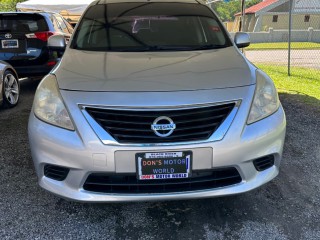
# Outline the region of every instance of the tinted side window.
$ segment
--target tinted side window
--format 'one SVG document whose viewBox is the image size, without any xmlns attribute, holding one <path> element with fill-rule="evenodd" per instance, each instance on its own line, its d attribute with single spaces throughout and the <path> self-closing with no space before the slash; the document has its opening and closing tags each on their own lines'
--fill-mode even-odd
<svg viewBox="0 0 320 240">
<path fill-rule="evenodd" d="M 63 31 L 62 30 L 55 17 L 52 15 L 50 18 L 55 30 L 59 32 Z"/>
<path fill-rule="evenodd" d="M 61 28 L 64 33 L 68 34 L 71 32 L 69 32 L 67 27 L 63 19 L 61 19 L 63 18 L 57 15 L 55 15 L 56 18 Z"/>
</svg>

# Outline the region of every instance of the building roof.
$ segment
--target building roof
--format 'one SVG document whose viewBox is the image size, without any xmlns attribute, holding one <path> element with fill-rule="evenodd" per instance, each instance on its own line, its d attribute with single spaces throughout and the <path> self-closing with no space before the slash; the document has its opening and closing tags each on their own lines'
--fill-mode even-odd
<svg viewBox="0 0 320 240">
<path fill-rule="evenodd" d="M 261 2 L 248 8 L 245 10 L 245 14 L 254 14 L 261 10 L 263 10 L 265 8 L 278 1 L 279 0 L 265 0 Z M 240 11 L 239 13 L 235 14 L 235 16 L 238 16 L 242 14 Z"/>
</svg>

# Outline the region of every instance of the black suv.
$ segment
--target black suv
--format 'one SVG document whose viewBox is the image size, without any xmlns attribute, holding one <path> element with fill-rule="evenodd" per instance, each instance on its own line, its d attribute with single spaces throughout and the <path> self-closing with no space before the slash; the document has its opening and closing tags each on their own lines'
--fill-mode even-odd
<svg viewBox="0 0 320 240">
<path fill-rule="evenodd" d="M 11 64 L 16 70 L 20 77 L 33 77 L 46 75 L 56 64 L 59 58 L 58 53 L 53 51 L 50 51 L 47 46 L 47 41 L 50 36 L 58 34 L 64 35 L 67 42 L 68 42 L 73 31 L 72 26 L 60 15 L 55 13 L 39 12 L 14 12 L 10 13 L 0 13 L 0 60 L 3 60 Z"/>
</svg>

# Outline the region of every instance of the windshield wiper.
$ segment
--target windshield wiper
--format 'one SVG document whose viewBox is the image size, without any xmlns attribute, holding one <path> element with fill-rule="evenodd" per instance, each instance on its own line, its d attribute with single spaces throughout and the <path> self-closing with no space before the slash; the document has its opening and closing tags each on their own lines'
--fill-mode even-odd
<svg viewBox="0 0 320 240">
<path fill-rule="evenodd" d="M 141 46 L 137 47 L 126 47 L 112 48 L 109 50 L 107 51 L 118 52 L 140 52 L 151 51 L 151 50 L 150 46 Z"/>
<path fill-rule="evenodd" d="M 225 48 L 228 46 L 222 45 L 209 44 L 207 45 L 197 46 L 191 49 L 194 50 L 203 50 L 218 49 Z"/>
<path fill-rule="evenodd" d="M 189 50 L 193 49 L 189 47 L 169 46 L 154 46 L 144 45 L 146 46 L 133 47 L 111 48 L 110 51 L 125 52 L 138 52 L 155 51 L 174 51 L 185 50 Z"/>
<path fill-rule="evenodd" d="M 181 51 L 192 50 L 192 47 L 186 46 L 150 46 L 152 50 L 157 51 L 167 51 L 165 50 L 174 51 Z"/>
<path fill-rule="evenodd" d="M 215 45 L 211 44 L 213 45 L 192 46 L 159 46 L 153 45 L 155 46 L 146 45 L 131 47 L 117 47 L 108 49 L 104 49 L 107 51 L 116 52 L 150 52 L 155 51 L 153 52 L 162 51 L 191 51 L 200 50 L 213 49 L 224 48 L 227 46 Z"/>
</svg>

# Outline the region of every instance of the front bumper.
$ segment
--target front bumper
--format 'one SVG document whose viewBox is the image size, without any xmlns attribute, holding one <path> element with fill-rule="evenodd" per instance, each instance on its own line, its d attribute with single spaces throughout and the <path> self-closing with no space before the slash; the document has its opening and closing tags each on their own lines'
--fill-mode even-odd
<svg viewBox="0 0 320 240">
<path fill-rule="evenodd" d="M 63 182 L 58 182 L 45 177 L 41 178 L 39 182 L 41 187 L 63 198 L 75 201 L 84 202 L 124 202 L 147 201 L 156 201 L 175 200 L 179 200 L 201 198 L 207 198 L 214 197 L 225 196 L 243 193 L 247 192 L 256 188 L 270 181 L 278 175 L 279 171 L 278 167 L 274 166 L 262 172 L 256 174 L 256 176 L 248 181 L 244 181 L 236 185 L 231 186 L 223 188 L 212 189 L 197 191 L 182 192 L 155 194 L 106 194 L 90 192 L 86 191 L 81 188 L 76 189 Z"/>
<path fill-rule="evenodd" d="M 278 175 L 285 135 L 286 125 L 285 115 L 281 106 L 277 112 L 265 119 L 250 125 L 245 125 L 243 115 L 247 114 L 246 110 L 251 103 L 243 102 L 242 106 L 228 132 L 221 141 L 185 145 L 146 147 L 122 146 L 115 146 L 103 144 L 86 122 L 79 109 L 76 125 L 82 129 L 72 132 L 49 125 L 39 120 L 31 112 L 29 123 L 29 136 L 33 159 L 40 186 L 49 191 L 61 197 L 73 200 L 87 202 L 107 202 L 142 201 L 171 200 L 212 197 L 236 194 L 246 192 L 256 188 L 268 182 Z M 196 191 L 153 194 L 110 194 L 90 192 L 83 189 L 83 184 L 90 173 L 135 173 L 134 153 L 139 152 L 162 151 L 182 151 L 189 150 L 200 153 L 203 148 L 212 150 L 209 159 L 204 160 L 199 157 L 194 158 L 193 170 L 198 170 L 211 168 L 234 167 L 238 170 L 242 178 L 241 183 L 226 187 Z M 45 177 L 43 169 L 45 164 L 51 164 L 71 168 L 66 180 L 59 182 Z M 262 172 L 258 172 L 253 165 L 252 160 L 272 154 L 276 160 L 274 166 Z M 69 106 L 71 112 L 76 110 Z"/>
</svg>

